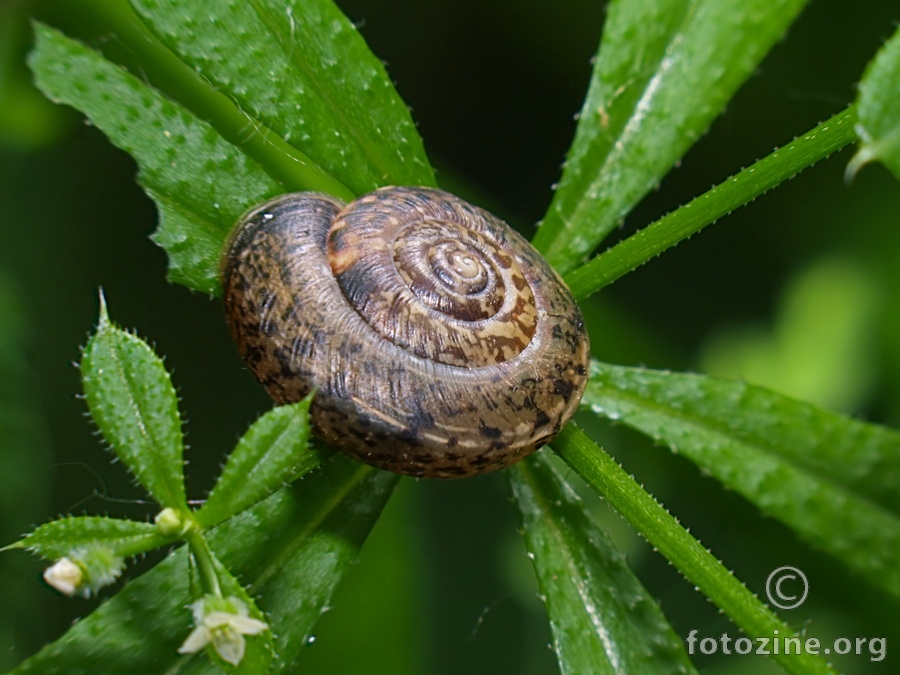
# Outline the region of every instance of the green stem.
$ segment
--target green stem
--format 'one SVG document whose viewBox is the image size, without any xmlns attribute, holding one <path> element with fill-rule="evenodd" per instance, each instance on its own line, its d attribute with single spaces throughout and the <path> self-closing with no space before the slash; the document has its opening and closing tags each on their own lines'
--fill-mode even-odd
<svg viewBox="0 0 900 675">
<path fill-rule="evenodd" d="M 215 564 L 211 551 L 205 538 L 199 530 L 191 530 L 185 537 L 190 547 L 191 553 L 196 564 L 201 588 L 204 594 L 223 597 Z"/>
<path fill-rule="evenodd" d="M 103 28 L 117 36 L 113 44 L 122 42 L 139 63 L 141 77 L 147 78 L 152 85 L 211 124 L 226 140 L 239 147 L 289 190 L 314 190 L 328 193 L 348 201 L 354 199 L 356 195 L 307 156 L 241 110 L 234 102 L 213 87 L 164 45 L 149 29 L 127 3 L 111 3 L 106 0 L 83 0 L 77 5 L 80 16 L 88 15 L 101 33 Z"/>
<path fill-rule="evenodd" d="M 131 558 L 179 541 L 180 536 L 166 536 L 158 534 L 145 537 L 132 542 L 127 545 L 116 548 L 116 554 L 125 559 Z"/>
<path fill-rule="evenodd" d="M 764 605 L 718 560 L 649 494 L 611 457 L 574 424 L 568 424 L 553 443 L 554 450 L 585 480 L 594 488 L 654 547 L 751 638 L 777 636 L 782 639 L 799 636 Z M 799 675 L 822 674 L 834 675 L 835 671 L 823 658 L 802 651 L 799 653 L 772 655 L 786 671 Z"/>
<path fill-rule="evenodd" d="M 720 218 L 855 140 L 853 127 L 856 119 L 855 109 L 851 106 L 782 148 L 777 150 L 616 245 L 565 276 L 566 281 L 576 298 L 584 298 L 594 293 Z"/>
</svg>

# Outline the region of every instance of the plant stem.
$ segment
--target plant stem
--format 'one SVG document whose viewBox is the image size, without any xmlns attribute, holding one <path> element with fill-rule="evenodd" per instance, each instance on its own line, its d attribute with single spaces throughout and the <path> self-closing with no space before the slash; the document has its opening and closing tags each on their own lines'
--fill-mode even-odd
<svg viewBox="0 0 900 675">
<path fill-rule="evenodd" d="M 221 587 L 212 554 L 205 538 L 199 530 L 192 529 L 185 537 L 190 547 L 191 553 L 197 565 L 198 574 L 201 588 L 204 594 L 222 597 Z"/>
<path fill-rule="evenodd" d="M 751 638 L 777 636 L 782 639 L 799 636 L 764 605 L 740 581 L 649 494 L 610 456 L 574 424 L 568 424 L 552 444 L 555 451 L 586 481 L 595 489 L 656 549 Z M 823 659 L 801 649 L 799 654 L 771 654 L 785 670 L 796 675 L 823 674 L 833 675 L 836 671 Z"/>
<path fill-rule="evenodd" d="M 122 546 L 116 548 L 116 554 L 125 559 L 141 555 L 148 552 L 179 541 L 180 536 L 166 536 L 157 534 L 141 538 L 126 545 Z"/>
<path fill-rule="evenodd" d="M 566 281 L 576 298 L 584 298 L 594 293 L 720 218 L 855 140 L 853 127 L 856 119 L 855 109 L 851 106 L 822 123 L 784 147 L 777 150 L 621 242 L 565 276 Z"/>
</svg>

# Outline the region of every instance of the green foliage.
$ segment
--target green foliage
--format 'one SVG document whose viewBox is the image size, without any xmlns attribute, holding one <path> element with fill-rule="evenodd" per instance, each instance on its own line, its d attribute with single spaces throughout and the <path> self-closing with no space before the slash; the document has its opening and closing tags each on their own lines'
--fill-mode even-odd
<svg viewBox="0 0 900 675">
<path fill-rule="evenodd" d="M 211 660 L 181 656 L 171 646 L 172 639 L 186 638 L 184 608 L 202 598 L 237 599 L 255 620 L 272 622 L 259 638 L 250 639 L 239 650 L 238 673 L 274 673 L 273 658 L 288 660 L 301 647 L 348 564 L 352 562 L 397 479 L 341 457 L 307 482 L 300 498 L 292 499 L 285 486 L 319 466 L 329 453 L 307 449 L 309 400 L 272 410 L 257 421 L 239 441 L 205 505 L 194 515 L 187 506 L 183 479 L 181 423 L 174 389 L 161 361 L 144 341 L 116 327 L 109 319 L 102 298 L 99 326 L 85 348 L 80 368 L 91 415 L 123 463 L 164 508 L 154 524 L 104 517 L 69 517 L 47 523 L 5 549 L 27 549 L 49 560 L 66 561 L 62 580 L 47 580 L 65 593 L 91 594 L 118 577 L 124 559 L 179 541 L 187 542 L 197 576 L 191 582 L 183 549 L 74 628 L 65 640 L 50 646 L 22 665 L 23 670 L 51 670 L 65 664 L 65 672 L 130 672 L 177 667 L 192 672 L 215 672 L 228 652 L 207 647 Z M 248 584 L 273 593 L 264 616 L 242 584 Z M 69 646 L 103 634 L 103 646 L 74 657 Z M 142 593 L 164 593 L 166 601 L 145 608 Z M 181 574 L 168 569 L 177 559 Z"/>
<path fill-rule="evenodd" d="M 267 631 L 234 631 L 230 647 L 247 644 L 236 673 L 290 672 L 397 482 L 397 477 L 308 445 L 308 400 L 268 412 L 238 442 L 204 504 L 192 511 L 184 484 L 182 424 L 174 389 L 162 362 L 143 341 L 111 324 L 105 307 L 80 364 L 90 414 L 117 457 L 163 508 L 154 524 L 95 516 L 62 518 L 42 526 L 7 549 L 28 549 L 48 559 L 72 558 L 89 577 L 116 578 L 119 561 L 160 546 L 185 543 L 147 573 L 135 579 L 13 672 L 128 673 L 221 673 L 227 649 L 185 649 L 185 638 L 204 628 L 202 611 L 195 614 L 192 634 L 188 606 L 230 607 L 234 627 L 244 618 L 266 623 Z M 217 294 L 219 256 L 232 224 L 250 205 L 287 190 L 320 190 L 346 199 L 384 184 L 434 184 L 435 178 L 408 110 L 353 26 L 329 0 L 134 1 L 133 49 L 149 59 L 148 77 L 40 23 L 30 63 L 38 85 L 50 99 L 74 106 L 138 162 L 140 183 L 159 208 L 160 225 L 153 239 L 168 253 L 171 280 L 208 294 Z M 851 169 L 877 158 L 897 173 L 898 36 L 889 41 L 867 70 L 857 103 L 579 268 L 580 264 L 701 136 L 803 7 L 803 0 L 613 0 L 562 180 L 535 241 L 582 299 L 853 140 L 854 121 L 864 144 Z M 583 406 L 588 414 L 627 425 L 674 450 L 890 595 L 900 597 L 900 435 L 741 382 L 594 363 Z M 546 606 L 561 672 L 696 672 L 662 611 L 544 453 L 510 469 L 508 476 Z M 570 424 L 552 446 L 579 476 L 749 637 L 796 634 L 584 432 Z M 778 655 L 778 664 L 791 673 L 832 673 L 828 660 L 811 654 Z M 108 575 L 94 572 L 108 558 Z"/>
<path fill-rule="evenodd" d="M 565 279 L 576 298 L 586 298 L 664 251 L 689 237 L 744 204 L 846 145 L 853 140 L 854 111 L 850 109 L 836 115 L 795 140 L 695 198 L 681 208 L 668 214 L 566 275 Z"/>
<path fill-rule="evenodd" d="M 900 479 L 900 433 L 841 416 L 743 382 L 595 364 L 583 403 L 595 412 L 635 428 L 680 453 L 804 537 L 865 575 L 871 584 L 900 597 L 900 496 L 896 488 Z"/>
<path fill-rule="evenodd" d="M 219 561 L 256 596 L 275 637 L 277 651 L 281 660 L 272 672 L 290 671 L 290 664 L 305 644 L 315 622 L 327 606 L 337 581 L 357 556 L 362 542 L 396 483 L 396 476 L 373 470 L 340 456 L 326 463 L 321 472 L 280 491 L 210 532 L 209 543 Z M 73 626 L 64 638 L 47 646 L 10 673 L 66 672 L 74 675 L 104 673 L 111 675 L 162 672 L 218 673 L 222 671 L 202 655 L 179 655 L 176 651 L 189 632 L 190 615 L 186 608 L 194 599 L 188 575 L 188 554 L 183 547 L 131 583 L 91 614 Z"/>
<path fill-rule="evenodd" d="M 279 3 L 231 1 L 203 5 L 203 12 L 198 14 L 199 4 L 174 0 L 135 0 L 135 8 L 164 43 L 197 72 L 230 97 L 255 124 L 261 124 L 359 195 L 388 183 L 403 185 L 434 185 L 433 173 L 407 108 L 395 93 L 382 64 L 369 50 L 356 30 L 331 1 L 308 0 Z"/>
<path fill-rule="evenodd" d="M 387 78 L 381 63 L 369 52 L 356 31 L 330 1 L 288 4 L 280 11 L 263 3 L 244 3 L 156 2 L 138 3 L 148 22 L 200 76 L 189 82 L 185 99 L 177 102 L 78 43 L 45 26 L 37 26 L 37 47 L 30 61 L 40 87 L 51 99 L 75 106 L 141 164 L 139 180 L 160 210 L 160 224 L 154 238 L 169 254 L 171 280 L 203 292 L 217 294 L 219 255 L 231 226 L 246 209 L 267 198 L 290 190 L 320 190 L 346 199 L 382 184 L 434 185 L 434 177 L 408 112 Z M 234 130 L 233 108 L 206 110 L 208 122 L 191 108 L 209 93 L 206 77 L 235 103 L 245 127 Z M 193 31 L 191 15 L 203 17 L 203 31 Z"/>
<path fill-rule="evenodd" d="M 534 243 L 560 272 L 568 272 L 586 256 L 661 179 L 701 135 L 803 7 L 806 0 L 631 0 L 611 3 L 587 96 L 559 186 Z"/>
<path fill-rule="evenodd" d="M 603 530 L 593 523 L 582 502 L 549 462 L 543 452 L 512 467 L 508 474 L 512 492 L 523 519 L 525 537 L 548 613 L 561 672 L 565 674 L 596 673 L 696 673 L 685 652 L 683 644 L 666 621 L 658 606 L 629 569 L 624 558 Z"/>
<path fill-rule="evenodd" d="M 164 97 L 121 68 L 101 58 L 97 53 L 45 26 L 36 26 L 36 47 L 31 60 L 38 85 L 54 100 L 77 106 L 85 111 L 93 123 L 104 130 L 113 142 L 129 152 L 141 165 L 140 182 L 155 201 L 160 211 L 160 226 L 154 238 L 170 253 L 170 279 L 198 290 L 212 294 L 218 287 L 218 256 L 231 225 L 255 200 L 276 195 L 282 188 L 258 164 L 221 138 L 213 128 L 176 103 Z"/>
<path fill-rule="evenodd" d="M 580 429 L 570 423 L 553 443 L 554 450 L 593 488 L 598 492 L 656 549 L 663 555 L 712 602 L 722 609 L 748 636 L 757 637 L 780 635 L 784 638 L 796 636 L 796 632 L 782 622 L 736 578 L 696 539 L 647 492 Z M 809 654 L 782 655 L 775 656 L 782 668 L 791 673 L 835 673 L 826 661 Z"/>
<path fill-rule="evenodd" d="M 65 556 L 78 547 L 99 543 L 103 544 L 120 556 L 125 557 L 151 550 L 169 542 L 169 538 L 160 536 L 154 524 L 137 522 L 129 520 L 95 516 L 61 518 L 40 526 L 18 541 L 2 549 L 24 548 L 48 560 L 54 560 Z"/>
<path fill-rule="evenodd" d="M 846 169 L 851 177 L 865 163 L 875 161 L 884 163 L 900 179 L 900 101 L 897 96 L 896 86 L 900 76 L 900 28 L 892 37 L 871 62 L 859 86 L 858 104 L 860 121 L 858 131 L 862 142 L 857 155 Z"/>
<path fill-rule="evenodd" d="M 110 447 L 160 505 L 177 510 L 187 510 L 182 462 L 183 442 L 177 398 L 174 388 L 162 362 L 142 340 L 114 326 L 109 319 L 101 296 L 100 321 L 96 332 L 86 346 L 81 363 L 81 369 L 85 398 L 93 418 Z"/>
<path fill-rule="evenodd" d="M 205 503 L 197 513 L 195 518 L 205 527 L 213 527 L 265 498 L 288 482 L 296 479 L 318 466 L 323 456 L 307 446 L 309 435 L 308 411 L 311 398 L 307 398 L 295 404 L 276 408 L 267 413 L 254 423 L 230 455 L 220 477 Z"/>
</svg>

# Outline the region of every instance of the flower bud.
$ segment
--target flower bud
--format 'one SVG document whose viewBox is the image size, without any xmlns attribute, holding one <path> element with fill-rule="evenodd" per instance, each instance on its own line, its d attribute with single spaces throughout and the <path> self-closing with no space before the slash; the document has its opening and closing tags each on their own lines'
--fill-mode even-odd
<svg viewBox="0 0 900 675">
<path fill-rule="evenodd" d="M 155 523 L 160 534 L 164 536 L 173 536 L 183 534 L 188 528 L 190 523 L 185 521 L 180 513 L 171 507 L 166 507 L 159 512 L 155 518 Z"/>
<path fill-rule="evenodd" d="M 100 544 L 93 544 L 72 549 L 66 557 L 61 558 L 44 571 L 43 577 L 48 584 L 68 597 L 77 594 L 88 597 L 115 581 L 121 574 L 124 567 L 124 560 L 107 546 Z"/>
<path fill-rule="evenodd" d="M 70 597 L 80 590 L 84 576 L 81 567 L 68 558 L 64 557 L 58 560 L 44 571 L 43 576 L 46 583 L 63 594 Z"/>
</svg>

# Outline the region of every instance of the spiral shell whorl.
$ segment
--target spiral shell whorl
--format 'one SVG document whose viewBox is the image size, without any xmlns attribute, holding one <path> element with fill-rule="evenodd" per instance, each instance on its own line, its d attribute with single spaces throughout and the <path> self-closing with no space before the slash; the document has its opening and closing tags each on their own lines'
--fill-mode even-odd
<svg viewBox="0 0 900 675">
<path fill-rule="evenodd" d="M 536 313 L 532 291 L 512 255 L 504 235 L 508 228 L 494 217 L 446 193 L 434 190 L 393 188 L 374 192 L 361 198 L 338 216 L 329 233 L 328 255 L 333 271 L 346 299 L 374 330 L 385 338 L 420 357 L 445 364 L 469 368 L 492 365 L 515 358 L 528 344 L 535 331 Z"/>
<path fill-rule="evenodd" d="M 371 464 L 407 474 L 444 477 L 469 475 L 507 466 L 553 437 L 576 408 L 586 382 L 588 347 L 580 313 L 557 275 L 525 240 L 495 217 L 444 192 L 426 188 L 383 188 L 345 206 L 334 198 L 314 193 L 298 193 L 273 199 L 246 215 L 229 244 L 223 263 L 224 298 L 232 332 L 249 367 L 277 402 L 295 401 L 317 388 L 311 412 L 316 433 Z"/>
</svg>

